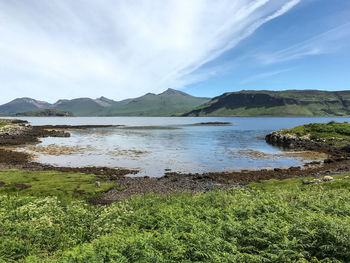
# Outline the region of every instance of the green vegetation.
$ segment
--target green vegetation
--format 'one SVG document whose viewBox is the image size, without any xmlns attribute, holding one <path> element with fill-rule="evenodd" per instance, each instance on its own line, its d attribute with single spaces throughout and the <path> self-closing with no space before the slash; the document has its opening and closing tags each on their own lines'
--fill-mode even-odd
<svg viewBox="0 0 350 263">
<path fill-rule="evenodd" d="M 313 90 L 298 90 L 276 91 L 270 91 L 263 90 L 259 91 L 250 91 L 230 92 L 214 98 L 210 101 L 187 113 L 183 116 L 350 116 L 350 91 L 344 91 L 332 92 Z"/>
<path fill-rule="evenodd" d="M 344 144 L 350 143 L 350 124 L 346 122 L 340 123 L 332 121 L 328 123 L 315 123 L 304 125 L 298 126 L 294 128 L 290 129 L 284 129 L 280 131 L 285 134 L 292 134 L 296 135 L 300 137 L 303 136 L 307 136 L 311 139 L 316 140 L 326 140 L 326 142 L 332 142 L 336 144 Z"/>
<path fill-rule="evenodd" d="M 168 196 L 149 194 L 118 202 L 108 206 L 92 206 L 81 200 L 75 200 L 63 203 L 56 197 L 43 197 L 53 193 L 43 192 L 35 196 L 29 196 L 23 191 L 0 193 L 0 261 L 45 262 L 253 262 L 350 262 L 350 179 L 337 180 L 313 185 L 302 185 L 303 178 L 293 178 L 282 181 L 271 180 L 256 184 L 250 184 L 247 189 L 240 188 L 224 191 L 215 191 L 203 194 L 176 194 Z M 1 171 L 2 179 L 12 176 L 12 172 L 19 178 L 21 174 L 34 176 L 37 172 Z M 37 177 L 48 177 L 47 172 L 39 172 Z M 345 176 L 336 176 L 340 179 Z"/>
<path fill-rule="evenodd" d="M 65 111 L 69 111 L 73 113 L 76 116 L 96 116 L 96 112 L 97 113 L 104 109 L 104 107 L 100 105 L 93 100 L 89 98 L 77 98 L 79 99 L 67 100 L 61 100 L 54 104 L 52 105 L 58 110 Z"/>
<path fill-rule="evenodd" d="M 5 120 L 1 120 L 0 118 L 0 128 L 2 128 L 6 126 L 7 124 L 8 126 L 8 122 Z"/>
<path fill-rule="evenodd" d="M 19 196 L 30 196 L 41 197 L 54 196 L 64 201 L 69 201 L 73 198 L 84 198 L 95 197 L 116 185 L 110 182 L 101 182 L 98 188 L 95 185 L 95 181 L 100 179 L 95 175 L 90 175 L 78 173 L 64 173 L 52 171 L 33 171 L 11 170 L 0 170 L 0 179 L 1 185 L 0 190 L 0 194 L 7 194 Z"/>
<path fill-rule="evenodd" d="M 321 188 L 327 191 L 330 190 L 335 190 L 339 189 L 346 190 L 350 190 L 350 179 L 345 179 L 343 178 L 349 175 L 333 175 L 334 181 L 324 182 L 317 185 L 303 185 L 301 181 L 309 181 L 316 178 L 314 177 L 304 177 L 300 178 L 300 177 L 291 178 L 283 180 L 278 180 L 274 179 L 263 181 L 259 183 L 251 183 L 247 186 L 250 188 L 256 190 L 268 192 L 277 192 L 281 190 L 284 191 L 308 191 L 311 189 L 316 189 Z"/>
<path fill-rule="evenodd" d="M 61 117 L 66 116 L 64 117 L 73 116 L 72 112 L 68 111 L 64 111 L 53 109 L 42 109 L 44 110 L 29 111 L 15 114 L 17 115 L 15 116 L 25 116 L 44 117 L 57 116 Z"/>
</svg>

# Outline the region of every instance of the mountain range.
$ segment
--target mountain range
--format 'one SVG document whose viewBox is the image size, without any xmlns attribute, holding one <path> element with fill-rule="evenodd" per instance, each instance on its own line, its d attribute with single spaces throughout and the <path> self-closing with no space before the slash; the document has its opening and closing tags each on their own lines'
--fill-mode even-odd
<svg viewBox="0 0 350 263">
<path fill-rule="evenodd" d="M 0 106 L 0 114 L 5 115 L 18 115 L 22 114 L 27 116 L 31 114 L 25 112 L 34 112 L 46 109 L 54 109 L 58 111 L 63 111 L 70 112 L 76 116 L 350 116 L 350 91 L 295 90 L 277 91 L 269 91 L 265 90 L 251 91 L 228 92 L 216 97 L 212 98 L 195 97 L 181 91 L 169 89 L 159 94 L 148 93 L 137 98 L 116 101 L 103 97 L 97 99 L 85 98 L 80 98 L 69 100 L 59 100 L 53 104 L 28 98 L 19 98 Z"/>
<path fill-rule="evenodd" d="M 195 97 L 181 91 L 169 89 L 159 94 L 148 93 L 141 97 L 119 101 L 116 101 L 103 97 L 95 99 L 87 98 L 80 98 L 69 100 L 63 99 L 51 104 L 47 102 L 37 100 L 30 98 L 18 98 L 10 102 L 0 106 L 0 114 L 5 115 L 12 115 L 21 113 L 32 112 L 48 109 L 54 109 L 60 111 L 67 111 L 71 112 L 76 116 L 167 116 L 183 114 L 204 103 L 209 101 L 211 99 L 207 98 Z"/>
</svg>

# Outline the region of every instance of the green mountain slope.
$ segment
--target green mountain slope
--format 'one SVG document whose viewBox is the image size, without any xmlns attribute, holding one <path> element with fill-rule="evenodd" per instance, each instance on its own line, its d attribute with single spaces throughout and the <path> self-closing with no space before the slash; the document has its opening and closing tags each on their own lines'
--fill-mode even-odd
<svg viewBox="0 0 350 263">
<path fill-rule="evenodd" d="M 32 99 L 30 98 L 18 98 L 8 103 L 4 104 L 0 106 L 0 114 L 15 114 L 20 112 L 33 111 L 52 107 L 49 103 Z"/>
<path fill-rule="evenodd" d="M 135 99 L 125 101 L 117 102 L 109 107 L 104 108 L 100 115 L 109 116 L 169 116 L 183 113 L 192 109 L 200 105 L 209 101 L 209 98 L 204 98 L 194 97 L 180 91 L 169 89 L 168 90 L 158 95 L 150 93 Z"/>
<path fill-rule="evenodd" d="M 28 98 L 23 98 L 14 100 L 6 104 L 0 106 L 0 114 L 6 115 L 8 114 L 13 115 L 13 114 L 36 111 L 39 111 L 43 109 L 54 109 L 60 111 L 65 111 L 72 112 L 76 116 L 169 116 L 182 114 L 200 105 L 209 101 L 209 98 L 204 98 L 194 97 L 183 92 L 171 89 L 169 89 L 158 95 L 149 93 L 143 96 L 137 98 L 118 101 L 111 100 L 104 97 L 101 97 L 97 99 L 85 98 L 80 98 L 69 100 L 60 100 L 53 104 L 38 101 Z"/>
<path fill-rule="evenodd" d="M 52 107 L 58 110 L 64 111 L 68 111 L 72 112 L 75 116 L 94 116 L 105 108 L 94 100 L 89 98 L 77 98 L 79 99 L 67 100 L 60 100 L 54 104 L 53 105 Z"/>
<path fill-rule="evenodd" d="M 350 91 L 339 91 L 333 92 L 313 90 L 298 90 L 276 91 L 266 91 L 245 91 L 225 93 L 222 95 L 214 98 L 207 103 L 193 110 L 182 115 L 184 116 L 350 116 Z"/>
</svg>

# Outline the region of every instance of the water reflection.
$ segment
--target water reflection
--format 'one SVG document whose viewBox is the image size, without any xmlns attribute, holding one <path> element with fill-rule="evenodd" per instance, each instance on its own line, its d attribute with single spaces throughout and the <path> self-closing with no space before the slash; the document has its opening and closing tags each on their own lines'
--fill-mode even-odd
<svg viewBox="0 0 350 263">
<path fill-rule="evenodd" d="M 71 138 L 43 138 L 39 145 L 40 151 L 28 148 L 36 154 L 38 161 L 61 166 L 100 166 L 133 168 L 142 170 L 136 176 L 162 176 L 165 171 L 200 173 L 210 171 L 219 171 L 281 167 L 298 165 L 311 159 L 304 156 L 285 153 L 281 150 L 265 143 L 264 136 L 271 131 L 282 128 L 289 128 L 297 125 L 314 122 L 349 121 L 349 118 L 146 118 L 125 118 L 121 117 L 109 118 L 27 118 L 34 125 L 50 124 L 55 125 L 61 124 L 72 125 L 119 124 L 133 126 L 162 126 L 162 128 L 111 128 L 105 129 L 71 130 Z M 233 122 L 232 126 L 203 126 L 187 125 L 207 121 L 224 121 Z M 45 151 L 45 147 L 49 148 L 56 144 L 59 149 L 63 149 L 59 155 L 53 155 Z M 175 129 L 163 129 L 164 126 L 177 128 Z M 80 150 L 74 151 L 72 147 Z"/>
</svg>

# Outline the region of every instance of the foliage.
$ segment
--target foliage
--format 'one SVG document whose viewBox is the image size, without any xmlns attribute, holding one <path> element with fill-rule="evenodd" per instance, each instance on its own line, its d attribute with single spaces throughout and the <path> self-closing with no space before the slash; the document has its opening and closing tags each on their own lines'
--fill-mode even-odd
<svg viewBox="0 0 350 263">
<path fill-rule="evenodd" d="M 295 178 L 282 181 L 270 181 L 249 185 L 249 189 L 236 189 L 210 192 L 203 194 L 180 194 L 165 196 L 151 194 L 136 197 L 106 206 L 91 206 L 82 201 L 61 202 L 55 197 L 34 197 L 11 194 L 0 196 L 0 260 L 8 261 L 21 260 L 27 262 L 253 262 L 350 262 L 350 182 L 346 179 L 314 185 L 301 185 L 302 178 Z"/>
<path fill-rule="evenodd" d="M 103 192 L 115 186 L 115 184 L 111 182 L 101 182 L 98 188 L 95 185 L 95 181 L 100 179 L 96 175 L 77 173 L 64 173 L 53 171 L 30 171 L 16 170 L 0 170 L 0 182 L 5 183 L 0 189 L 0 194 L 6 194 L 25 196 L 34 196 L 39 197 L 54 196 L 66 201 L 76 197 L 81 199 L 82 198 L 94 197 Z"/>
</svg>

